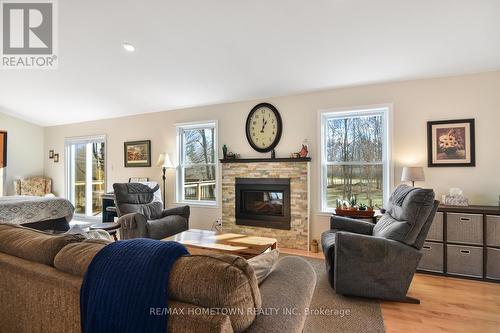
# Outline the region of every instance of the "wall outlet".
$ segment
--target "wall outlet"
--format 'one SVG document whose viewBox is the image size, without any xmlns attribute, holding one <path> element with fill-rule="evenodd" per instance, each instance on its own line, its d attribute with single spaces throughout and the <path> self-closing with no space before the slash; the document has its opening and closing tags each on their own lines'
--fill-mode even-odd
<svg viewBox="0 0 500 333">
<path fill-rule="evenodd" d="M 223 227 L 222 226 L 222 218 L 218 218 L 220 219 L 215 220 L 212 226 L 212 230 L 220 232 L 222 232 Z"/>
</svg>

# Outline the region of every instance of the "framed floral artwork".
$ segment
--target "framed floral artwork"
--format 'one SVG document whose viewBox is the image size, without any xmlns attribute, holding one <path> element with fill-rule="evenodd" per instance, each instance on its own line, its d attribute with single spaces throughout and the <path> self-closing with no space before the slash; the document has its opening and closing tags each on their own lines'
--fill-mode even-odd
<svg viewBox="0 0 500 333">
<path fill-rule="evenodd" d="M 460 119 L 458 120 L 433 121 L 427 122 L 428 146 L 428 167 L 475 167 L 475 123 L 474 119 Z"/>
</svg>

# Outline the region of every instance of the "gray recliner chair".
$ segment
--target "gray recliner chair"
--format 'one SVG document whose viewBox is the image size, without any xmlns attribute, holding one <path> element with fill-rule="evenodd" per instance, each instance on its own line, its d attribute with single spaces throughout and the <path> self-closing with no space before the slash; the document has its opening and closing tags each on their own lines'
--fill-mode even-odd
<svg viewBox="0 0 500 333">
<path fill-rule="evenodd" d="M 390 196 L 387 211 L 377 224 L 343 217 L 331 216 L 331 230 L 322 233 L 322 245 L 326 263 L 329 282 L 338 294 L 350 295 L 407 302 L 419 303 L 419 300 L 408 297 L 406 295 L 419 262 L 422 256 L 421 250 L 440 202 L 434 200 L 435 195 L 433 190 L 429 189 L 414 188 L 406 185 L 399 185 Z"/>
<path fill-rule="evenodd" d="M 188 230 L 189 226 L 190 209 L 188 205 L 171 209 L 163 209 L 163 203 L 155 198 L 155 193 L 159 188 L 159 184 L 152 188 L 147 185 L 139 183 L 115 183 L 113 185 L 118 216 L 118 222 L 120 225 L 120 235 L 121 239 L 143 238 L 150 238 L 159 240 L 179 233 Z"/>
</svg>

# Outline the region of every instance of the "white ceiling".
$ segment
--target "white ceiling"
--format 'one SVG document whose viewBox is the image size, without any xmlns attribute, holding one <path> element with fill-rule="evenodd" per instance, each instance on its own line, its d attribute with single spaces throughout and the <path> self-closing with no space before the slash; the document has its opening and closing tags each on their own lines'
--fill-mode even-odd
<svg viewBox="0 0 500 333">
<path fill-rule="evenodd" d="M 275 96 L 332 87 L 417 78 L 443 76 L 500 69 L 500 0 L 494 0 L 257 0 L 158 0 L 152 1 L 126 0 L 59 0 L 59 68 L 55 70 L 0 71 L 0 110 L 42 125 L 53 125 L 167 110 L 185 107 Z M 124 41 L 132 42 L 137 48 L 136 53 L 128 53 L 121 47 Z"/>
</svg>

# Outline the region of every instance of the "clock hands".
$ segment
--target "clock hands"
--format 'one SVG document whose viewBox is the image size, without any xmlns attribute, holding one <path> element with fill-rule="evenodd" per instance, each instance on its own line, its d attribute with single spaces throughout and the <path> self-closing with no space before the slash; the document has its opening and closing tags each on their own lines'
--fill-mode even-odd
<svg viewBox="0 0 500 333">
<path fill-rule="evenodd" d="M 264 133 L 264 129 L 267 123 L 267 120 L 264 120 L 264 118 L 262 118 L 263 122 L 262 128 L 260 132 L 263 133 Z"/>
</svg>

